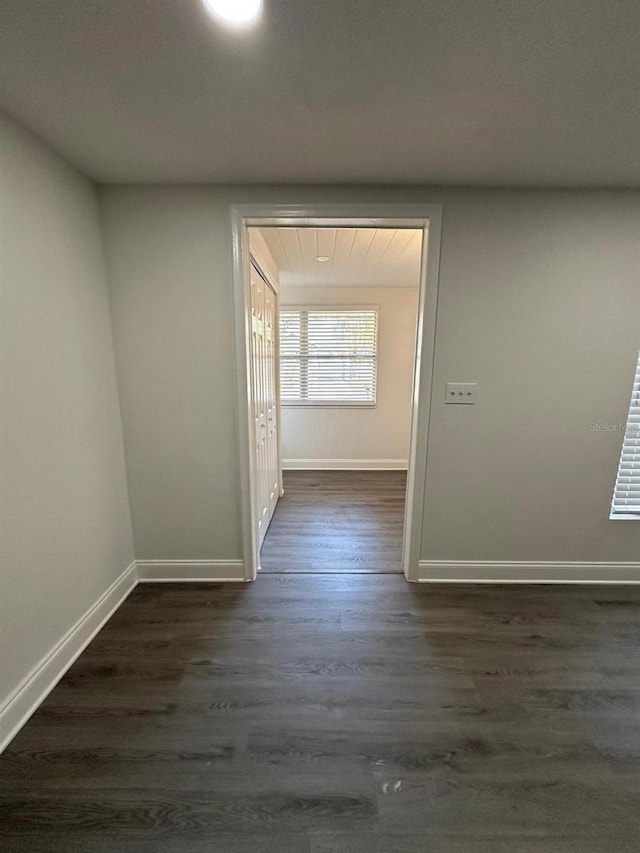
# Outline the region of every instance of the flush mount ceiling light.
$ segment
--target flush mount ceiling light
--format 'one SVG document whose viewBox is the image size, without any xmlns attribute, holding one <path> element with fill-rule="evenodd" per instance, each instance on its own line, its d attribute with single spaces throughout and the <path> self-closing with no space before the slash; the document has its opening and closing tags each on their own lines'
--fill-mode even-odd
<svg viewBox="0 0 640 853">
<path fill-rule="evenodd" d="M 330 257 L 325 255 L 318 255 L 317 257 L 316 255 L 316 260 L 320 262 L 326 262 L 330 260 Z"/>
<path fill-rule="evenodd" d="M 257 18 L 262 8 L 262 0 L 203 0 L 205 6 L 207 10 L 225 21 L 236 24 L 246 24 L 251 22 Z"/>
</svg>

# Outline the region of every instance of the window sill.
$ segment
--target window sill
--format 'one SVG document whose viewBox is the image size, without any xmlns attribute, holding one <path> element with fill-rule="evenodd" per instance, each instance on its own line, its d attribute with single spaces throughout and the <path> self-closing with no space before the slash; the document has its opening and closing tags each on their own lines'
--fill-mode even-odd
<svg viewBox="0 0 640 853">
<path fill-rule="evenodd" d="M 613 521 L 624 520 L 640 520 L 640 513 L 611 513 L 608 520 L 615 520 Z"/>
<path fill-rule="evenodd" d="M 357 408 L 372 409 L 378 405 L 374 402 L 353 402 L 309 401 L 282 401 L 281 408 L 290 408 L 294 409 L 299 408 Z"/>
</svg>

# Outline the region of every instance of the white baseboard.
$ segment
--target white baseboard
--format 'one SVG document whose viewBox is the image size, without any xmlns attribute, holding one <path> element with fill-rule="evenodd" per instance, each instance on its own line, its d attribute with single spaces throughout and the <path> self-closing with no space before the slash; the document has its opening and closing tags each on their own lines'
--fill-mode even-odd
<svg viewBox="0 0 640 853">
<path fill-rule="evenodd" d="M 91 641 L 139 582 L 164 581 L 182 582 L 189 581 L 245 581 L 244 565 L 242 560 L 174 561 L 153 561 L 143 560 L 133 562 L 36 666 L 0 706 L 0 753 L 4 750 Z"/>
<path fill-rule="evenodd" d="M 408 464 L 408 459 L 317 459 L 284 459 L 282 464 L 283 470 L 407 470 Z"/>
<path fill-rule="evenodd" d="M 242 582 L 248 580 L 245 574 L 244 564 L 242 560 L 174 560 L 139 560 L 136 562 L 138 582 Z"/>
<path fill-rule="evenodd" d="M 419 562 L 417 582 L 476 583 L 527 583 L 592 584 L 633 584 L 640 583 L 640 562 L 565 562 L 545 561 L 541 562 L 525 561 L 440 561 L 428 560 Z"/>
<path fill-rule="evenodd" d="M 247 581 L 242 560 L 170 561 L 141 560 L 132 563 L 38 664 L 0 706 L 0 754 L 14 737 L 98 632 L 139 582 L 187 582 L 191 581 L 230 582 Z M 519 583 L 640 584 L 640 562 L 558 562 L 504 561 L 429 561 L 420 561 L 417 581 L 425 583 Z"/>
<path fill-rule="evenodd" d="M 8 697 L 0 708 L 0 753 L 6 747 L 98 632 L 126 598 L 137 583 L 136 564 L 132 563 L 85 613 L 40 662 L 32 670 L 21 683 Z"/>
</svg>

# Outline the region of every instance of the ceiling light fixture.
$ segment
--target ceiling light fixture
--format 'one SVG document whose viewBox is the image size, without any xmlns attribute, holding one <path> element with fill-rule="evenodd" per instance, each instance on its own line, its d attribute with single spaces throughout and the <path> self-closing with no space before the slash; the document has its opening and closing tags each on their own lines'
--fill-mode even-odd
<svg viewBox="0 0 640 853">
<path fill-rule="evenodd" d="M 204 4 L 208 11 L 230 23 L 237 24 L 244 24 L 249 23 L 256 19 L 261 11 L 262 7 L 262 0 L 203 0 Z"/>
<path fill-rule="evenodd" d="M 316 260 L 320 262 L 326 262 L 330 260 L 330 257 L 325 255 L 318 255 L 317 257 L 316 255 Z"/>
</svg>

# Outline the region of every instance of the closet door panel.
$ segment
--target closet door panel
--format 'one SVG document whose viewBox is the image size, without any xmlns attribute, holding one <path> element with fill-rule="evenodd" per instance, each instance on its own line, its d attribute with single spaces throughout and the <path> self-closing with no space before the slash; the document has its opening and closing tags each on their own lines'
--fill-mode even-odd
<svg viewBox="0 0 640 853">
<path fill-rule="evenodd" d="M 252 400 L 255 440 L 256 486 L 254 498 L 258 528 L 259 543 L 262 543 L 268 525 L 269 511 L 267 492 L 267 417 L 266 412 L 264 338 L 264 292 L 265 284 L 252 263 L 251 268 L 251 328 Z"/>
<path fill-rule="evenodd" d="M 250 273 L 251 293 L 251 389 L 253 418 L 255 434 L 255 451 L 256 471 L 254 500 L 258 527 L 258 542 L 262 544 L 279 496 L 279 483 L 277 382 L 276 339 L 278 316 L 276 295 L 252 261 Z"/>
<path fill-rule="evenodd" d="M 267 461 L 270 517 L 272 516 L 279 497 L 278 421 L 277 388 L 277 352 L 276 348 L 277 330 L 277 298 L 273 290 L 268 285 L 265 289 L 265 362 L 267 366 L 267 378 L 266 385 L 267 397 L 266 404 L 267 426 Z"/>
</svg>

